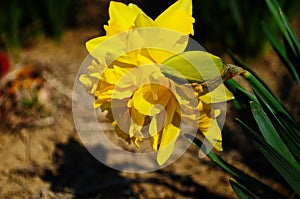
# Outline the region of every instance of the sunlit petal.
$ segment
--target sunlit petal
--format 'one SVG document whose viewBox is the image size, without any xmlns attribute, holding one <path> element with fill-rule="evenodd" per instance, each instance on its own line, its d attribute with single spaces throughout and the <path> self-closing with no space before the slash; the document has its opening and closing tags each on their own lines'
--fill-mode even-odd
<svg viewBox="0 0 300 199">
<path fill-rule="evenodd" d="M 221 85 L 217 87 L 217 88 L 210 92 L 204 95 L 200 96 L 200 100 L 206 103 L 206 104 L 215 103 L 223 102 L 231 100 L 235 99 L 234 98 L 233 94 L 223 85 L 225 84 L 221 84 Z"/>
<path fill-rule="evenodd" d="M 164 86 L 157 85 L 153 84 L 155 85 L 146 85 L 138 89 L 133 96 L 132 100 L 133 102 L 133 106 L 141 113 L 145 115 L 153 116 L 161 112 L 164 106 L 165 107 L 168 103 L 170 98 L 170 94 L 168 92 L 167 88 L 162 87 Z"/>
<path fill-rule="evenodd" d="M 89 53 L 93 55 L 94 53 L 93 51 L 104 41 L 110 37 L 107 36 L 100 36 L 102 37 L 97 37 L 90 40 L 86 42 L 86 47 Z M 97 55 L 96 53 L 94 57 L 100 57 L 102 56 L 97 56 Z"/>
<path fill-rule="evenodd" d="M 134 4 L 125 5 L 125 4 L 118 2 L 112 1 L 110 2 L 109 11 L 109 15 L 110 19 L 108 23 L 108 26 L 105 27 L 106 33 L 107 35 L 111 35 L 126 31 L 130 29 L 134 26 L 134 22 L 136 18 L 139 14 L 144 12 L 139 8 L 139 7 Z"/>
<path fill-rule="evenodd" d="M 167 28 L 178 31 L 182 33 L 187 35 L 192 34 L 194 33 L 193 28 L 194 19 L 192 16 L 192 1 L 190 0 L 179 0 L 171 6 L 155 19 L 155 21 L 161 27 Z"/>
<path fill-rule="evenodd" d="M 179 135 L 180 131 L 180 129 L 172 123 L 173 118 L 176 110 L 176 101 L 172 100 L 171 100 L 167 108 L 167 113 L 165 126 L 162 133 L 161 137 L 161 141 L 160 143 L 158 152 L 157 157 L 157 161 L 159 165 L 161 165 L 165 163 L 171 155 L 174 149 L 175 143 Z"/>
<path fill-rule="evenodd" d="M 211 120 L 210 126 L 208 130 L 209 131 L 202 132 L 205 137 L 213 146 L 217 151 L 221 151 L 223 150 L 222 145 L 222 138 L 221 131 L 217 122 L 214 118 L 213 120 Z"/>
<path fill-rule="evenodd" d="M 189 34 L 194 35 L 193 24 L 195 22 L 194 18 L 189 15 L 186 13 L 180 10 L 177 11 L 169 15 L 164 17 L 163 19 L 160 18 L 154 21 L 161 27 L 162 27 L 174 30 L 187 35 Z"/>
<path fill-rule="evenodd" d="M 137 28 L 155 27 L 157 26 L 155 22 L 149 17 L 146 14 L 142 13 L 138 15 L 135 20 L 134 23 Z M 153 35 L 152 36 L 153 38 Z"/>
</svg>

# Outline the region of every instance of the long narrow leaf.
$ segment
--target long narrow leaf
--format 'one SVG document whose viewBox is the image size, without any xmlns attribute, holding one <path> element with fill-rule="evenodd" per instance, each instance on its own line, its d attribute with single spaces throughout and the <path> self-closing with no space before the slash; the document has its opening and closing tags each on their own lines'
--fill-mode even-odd
<svg viewBox="0 0 300 199">
<path fill-rule="evenodd" d="M 269 29 L 267 25 L 263 23 L 262 25 L 263 29 L 267 36 L 269 40 L 280 57 L 285 64 L 288 68 L 294 77 L 298 84 L 300 84 L 300 78 L 298 73 L 295 67 L 288 56 L 285 48 L 281 41 L 275 33 Z"/>
<path fill-rule="evenodd" d="M 289 120 L 294 121 L 294 119 L 293 118 L 281 103 L 270 90 L 265 87 L 256 77 L 249 72 L 246 72 L 243 76 L 248 82 L 249 83 L 256 94 L 259 95 L 263 102 L 263 103 L 267 105 L 269 109 L 273 111 L 273 112 L 280 113 L 286 116 Z"/>
<path fill-rule="evenodd" d="M 242 98 L 247 98 L 247 100 L 250 100 L 245 102 L 248 103 L 250 101 L 257 101 L 256 97 L 245 89 L 237 82 L 233 79 L 230 79 L 225 82 L 226 87 L 230 89 L 230 90 L 233 94 L 242 93 L 243 93 L 244 97 Z"/>
<path fill-rule="evenodd" d="M 261 198 L 249 190 L 244 186 L 235 180 L 234 179 L 230 179 L 230 183 L 233 189 L 237 196 L 241 199 L 258 199 Z"/>
<path fill-rule="evenodd" d="M 287 159 L 293 166 L 297 168 L 298 166 L 300 169 L 300 165 L 298 164 L 288 148 L 282 140 L 274 126 L 269 118 L 262 108 L 261 106 L 254 102 L 250 103 L 252 113 L 257 124 L 263 136 L 267 143 L 271 146 L 279 153 Z"/>
<path fill-rule="evenodd" d="M 263 86 L 261 82 L 256 79 L 252 74 L 249 73 L 244 75 L 246 79 L 250 84 L 256 95 L 262 102 L 261 104 L 263 104 L 273 113 L 281 120 L 279 121 L 284 121 L 283 123 L 286 128 L 289 129 L 295 139 L 299 139 L 300 137 L 300 128 L 296 121 L 294 119 L 281 103 L 268 89 Z"/>
<path fill-rule="evenodd" d="M 288 28 L 286 25 L 285 17 L 282 16 L 284 15 L 279 4 L 276 0 L 265 0 L 267 5 L 269 8 L 272 14 L 277 22 L 278 25 L 282 33 L 290 46 L 295 54 L 297 54 L 297 51 L 295 47 L 294 43 L 291 38 L 289 32 Z"/>
<path fill-rule="evenodd" d="M 243 76 L 248 81 L 257 97 L 261 98 L 260 99 L 263 103 L 261 104 L 266 104 L 268 108 L 272 113 L 276 113 L 277 116 L 284 119 L 289 121 L 288 122 L 290 126 L 289 128 L 293 129 L 297 134 L 300 138 L 300 129 L 299 125 L 298 125 L 290 114 L 281 103 L 275 96 L 263 81 L 258 78 L 255 74 L 256 73 L 252 73 L 250 68 L 243 62 L 239 59 L 231 52 L 229 52 L 234 62 L 248 70 Z M 252 94 L 250 93 L 234 80 L 233 79 L 225 81 L 225 84 L 231 91 L 234 95 L 241 94 L 242 94 L 241 99 L 243 99 L 244 103 L 248 103 L 252 101 L 258 102 L 256 97 Z M 246 100 L 245 95 L 248 99 L 249 97 L 249 101 L 244 101 Z"/>
<path fill-rule="evenodd" d="M 283 23 L 285 27 L 288 32 L 290 38 L 293 43 L 293 44 L 295 48 L 295 55 L 299 56 L 300 54 L 300 43 L 298 38 L 290 23 L 288 19 L 282 10 L 280 8 L 280 13 L 279 13 L 281 17 L 282 23 Z"/>
<path fill-rule="evenodd" d="M 267 25 L 263 25 L 263 27 L 267 35 L 273 46 L 280 56 L 281 58 L 294 76 L 298 84 L 300 84 L 300 70 L 299 66 L 300 56 L 300 42 L 288 19 L 285 14 L 281 9 L 280 5 L 279 4 L 276 0 L 265 0 L 265 1 L 275 20 L 283 36 L 284 42 L 285 45 L 283 45 L 277 36 L 273 36 L 276 35 L 265 26 Z M 276 39 L 274 38 L 277 37 Z"/>
<path fill-rule="evenodd" d="M 275 198 L 282 198 L 283 196 L 279 193 L 267 185 L 266 185 L 252 177 L 228 163 L 222 159 L 217 155 L 211 151 L 211 149 L 206 147 L 200 140 L 188 134 L 185 134 L 186 138 L 191 141 L 194 145 L 204 153 L 217 165 L 225 171 L 241 182 L 254 189 L 262 189 L 270 194 Z"/>
<path fill-rule="evenodd" d="M 250 101 L 255 101 L 253 102 L 259 103 L 263 106 L 265 111 L 269 110 L 268 111 L 268 115 L 272 117 L 272 122 L 277 121 L 275 126 L 281 129 L 279 132 L 280 136 L 284 139 L 284 141 L 288 143 L 287 145 L 296 159 L 300 162 L 300 158 L 298 154 L 300 154 L 300 127 L 290 114 L 286 110 L 273 94 L 272 94 L 270 90 L 263 85 L 257 78 L 249 74 L 246 78 L 252 87 L 256 96 L 256 97 L 252 94 L 247 91 L 240 85 L 236 81 L 230 80 L 225 82 L 226 85 L 232 92 L 236 97 L 235 104 L 239 105 L 239 110 L 243 111 L 243 120 L 247 119 L 248 122 L 250 118 L 247 114 L 246 108 Z"/>
<path fill-rule="evenodd" d="M 285 117 L 284 115 L 276 114 L 275 112 L 275 118 L 281 126 L 283 126 L 285 130 L 281 132 L 281 137 L 284 139 L 294 156 L 298 161 L 299 164 L 300 162 L 300 155 L 299 157 L 300 151 L 300 133 L 299 126 Z"/>
<path fill-rule="evenodd" d="M 300 161 L 300 155 L 299 157 L 300 151 L 300 144 L 299 146 L 300 140 L 300 129 L 296 121 L 291 121 L 279 113 L 275 113 L 266 106 L 259 95 L 257 95 L 257 99 L 258 99 L 263 109 L 272 122 L 278 133 L 286 145 L 294 156 L 294 157 L 298 162 L 299 165 Z"/>
<path fill-rule="evenodd" d="M 299 168 L 296 168 L 291 164 L 287 161 L 288 160 L 269 145 L 269 144 L 265 142 L 263 138 L 261 137 L 255 132 L 247 125 L 241 121 L 237 119 L 237 120 L 241 125 L 242 127 L 246 128 L 247 131 L 249 135 L 253 140 L 253 141 L 256 146 L 262 153 L 273 166 L 282 176 L 288 183 L 299 196 L 300 196 L 300 173 Z"/>
<path fill-rule="evenodd" d="M 230 80 L 225 82 L 226 85 L 236 97 L 234 101 L 235 108 L 242 113 L 240 116 L 243 120 L 248 121 L 248 124 L 251 124 L 252 128 L 255 126 L 256 128 L 255 122 L 252 118 L 250 114 L 249 108 L 248 108 L 250 101 L 253 101 L 261 104 L 273 123 L 276 124 L 276 128 L 279 128 L 278 132 L 281 138 L 286 142 L 287 146 L 291 151 L 297 161 L 300 162 L 300 158 L 298 154 L 300 154 L 300 129 L 297 123 L 292 119 L 285 114 L 279 112 L 277 108 L 275 110 L 271 107 L 265 104 L 264 99 L 267 92 L 259 92 L 264 94 L 262 95 L 254 91 L 257 97 L 247 91 L 240 85 L 234 80 Z M 259 129 L 255 129 L 256 132 Z"/>
</svg>

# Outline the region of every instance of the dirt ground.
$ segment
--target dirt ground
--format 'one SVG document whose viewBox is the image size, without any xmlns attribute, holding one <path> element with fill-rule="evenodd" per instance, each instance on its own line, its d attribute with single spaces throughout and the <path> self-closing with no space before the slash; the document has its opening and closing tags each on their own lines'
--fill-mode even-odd
<svg viewBox="0 0 300 199">
<path fill-rule="evenodd" d="M 0 129 L 0 198 L 32 198 L 36 199 L 73 198 L 195 198 L 216 199 L 237 198 L 231 188 L 229 182 L 230 176 L 219 168 L 213 165 L 209 159 L 198 159 L 198 152 L 195 147 L 191 146 L 184 155 L 172 164 L 160 170 L 154 172 L 139 174 L 120 172 L 110 168 L 97 161 L 83 146 L 74 126 L 72 115 L 72 102 L 69 96 L 72 89 L 77 71 L 81 63 L 88 54 L 83 44 L 89 39 L 101 33 L 100 26 L 94 25 L 102 23 L 107 19 L 106 14 L 96 9 L 101 4 L 94 2 L 82 8 L 90 12 L 81 14 L 76 18 L 78 26 L 68 28 L 62 38 L 61 43 L 57 44 L 48 38 L 42 37 L 31 44 L 20 48 L 20 61 L 18 65 L 24 66 L 30 64 L 38 65 L 44 68 L 50 76 L 52 81 L 45 81 L 43 85 L 45 100 L 45 104 L 51 104 L 44 108 L 44 115 L 30 112 L 26 116 L 17 112 L 11 114 L 6 128 Z M 285 188 L 284 181 L 269 164 L 253 147 L 250 141 L 242 134 L 240 129 L 234 121 L 235 113 L 232 109 L 232 105 L 229 101 L 225 126 L 223 130 L 224 150 L 220 156 L 244 171 L 270 185 L 276 190 L 283 193 L 286 197 L 293 198 L 293 194 L 289 189 Z M 262 75 L 273 91 L 281 97 L 288 108 L 299 120 L 299 88 L 293 85 L 289 75 L 273 51 L 263 56 L 250 62 L 256 72 Z M 63 86 L 63 90 L 57 90 L 55 84 Z M 8 115 L 2 116 L 1 120 L 7 120 Z M 290 89 L 286 91 L 287 83 Z"/>
</svg>

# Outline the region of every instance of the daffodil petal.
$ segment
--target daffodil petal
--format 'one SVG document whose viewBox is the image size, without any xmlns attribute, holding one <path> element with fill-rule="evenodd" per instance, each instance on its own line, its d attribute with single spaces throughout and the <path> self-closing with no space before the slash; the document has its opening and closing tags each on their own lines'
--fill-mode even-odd
<svg viewBox="0 0 300 199">
<path fill-rule="evenodd" d="M 109 84 L 117 84 L 121 77 L 123 77 L 127 72 L 127 70 L 119 67 L 115 65 L 111 68 L 107 68 L 102 75 L 101 80 Z"/>
<path fill-rule="evenodd" d="M 148 49 L 149 53 L 155 62 L 156 63 L 158 64 L 161 63 L 167 59 L 173 56 L 174 56 L 174 50 L 173 52 L 174 48 L 173 50 L 171 47 L 169 51 L 165 50 L 157 49 Z M 166 45 L 165 48 L 167 47 Z"/>
<path fill-rule="evenodd" d="M 143 135 L 141 131 L 143 127 L 145 119 L 145 115 L 140 114 L 133 106 L 131 109 L 130 107 L 130 113 L 131 119 L 129 129 L 129 137 L 133 139 L 134 144 L 139 148 L 138 140 L 139 141 L 141 141 L 143 139 Z"/>
<path fill-rule="evenodd" d="M 136 88 L 134 87 L 129 87 L 125 89 L 120 88 L 116 87 L 115 88 L 115 89 L 112 96 L 115 99 L 121 100 L 130 98 L 132 96 L 133 92 Z"/>
<path fill-rule="evenodd" d="M 139 8 L 139 7 L 134 4 L 129 4 L 128 6 L 124 4 L 119 2 L 112 1 L 110 2 L 109 11 L 109 15 L 110 19 L 108 23 L 108 26 L 105 27 L 107 35 L 111 35 L 126 31 L 130 29 L 134 26 L 134 22 L 136 18 L 139 14 L 144 12 Z"/>
<path fill-rule="evenodd" d="M 210 92 L 204 95 L 200 96 L 200 100 L 207 104 L 223 102 L 231 100 L 235 99 L 234 98 L 233 94 L 223 85 L 225 84 L 221 84 L 221 85 L 217 87 L 217 88 Z"/>
<path fill-rule="evenodd" d="M 112 91 L 113 90 L 109 90 L 101 92 L 101 95 L 98 95 L 95 101 L 94 102 L 94 108 L 99 108 L 102 104 L 106 102 L 110 102 L 111 101 Z"/>
<path fill-rule="evenodd" d="M 144 55 L 141 51 L 142 50 L 136 50 L 125 54 L 117 58 L 116 61 L 118 61 L 120 66 L 126 68 L 126 67 L 131 65 L 131 67 L 141 66 L 149 64 L 153 64 L 153 60 L 148 56 L 149 57 L 145 56 Z M 138 41 L 133 41 L 136 42 L 137 47 L 142 45 L 138 44 Z M 131 50 L 129 49 L 128 49 L 129 51 Z M 134 46 L 133 42 L 132 43 Z"/>
<path fill-rule="evenodd" d="M 221 151 L 223 150 L 222 145 L 222 138 L 221 131 L 217 122 L 216 119 L 212 119 L 208 131 L 204 132 L 202 132 L 205 137 L 213 146 L 217 151 Z"/>
<path fill-rule="evenodd" d="M 123 33 L 118 35 L 114 37 L 104 36 L 94 38 L 86 42 L 86 47 L 91 56 L 97 59 L 101 59 L 112 60 L 116 60 L 119 56 L 124 54 L 128 52 L 128 50 L 131 51 L 127 47 L 126 41 L 125 43 L 124 41 L 128 35 L 133 34 L 133 32 L 128 32 L 127 34 Z"/>
<path fill-rule="evenodd" d="M 140 37 L 144 39 L 144 44 L 147 48 L 147 50 L 149 54 L 152 59 L 152 62 L 159 64 L 163 63 L 164 61 L 173 56 L 184 51 L 188 43 L 189 38 L 187 34 L 186 35 L 174 30 L 166 29 L 165 27 L 159 28 L 162 26 L 160 26 L 156 28 L 148 28 L 146 26 L 150 26 L 150 23 L 154 23 L 152 26 L 157 25 L 153 22 L 144 22 L 143 26 L 145 26 L 146 28 L 141 28 L 137 29 L 138 34 L 139 32 Z M 142 17 L 144 15 L 140 15 L 142 19 Z"/>
<path fill-rule="evenodd" d="M 205 132 L 208 131 L 208 130 L 210 126 L 211 118 L 204 112 L 200 112 L 200 117 L 199 121 L 198 128 L 201 132 Z"/>
<path fill-rule="evenodd" d="M 136 109 L 137 109 L 143 114 L 147 115 L 152 116 L 159 113 L 161 111 L 160 109 L 155 107 L 154 104 L 153 104 L 148 101 L 144 99 L 146 98 L 142 98 L 140 99 L 138 100 L 140 101 L 134 102 L 134 107 L 136 107 Z M 140 96 L 140 93 L 136 94 L 135 93 L 136 98 L 140 98 L 137 96 Z"/>
<path fill-rule="evenodd" d="M 149 125 L 150 143 L 152 147 L 153 150 L 158 150 L 160 142 L 161 134 L 161 133 L 163 129 L 166 117 L 166 112 L 164 111 L 162 111 L 158 114 L 153 116 Z"/>
<path fill-rule="evenodd" d="M 181 130 L 177 127 L 171 124 L 170 124 L 168 125 L 167 125 L 162 133 L 162 137 L 158 152 L 157 157 L 157 161 L 159 165 L 162 165 L 168 160 L 172 153 L 174 149 L 175 145 L 175 143 L 179 135 L 180 131 Z"/>
<path fill-rule="evenodd" d="M 190 0 L 179 0 L 172 5 L 155 19 L 155 22 L 161 27 L 167 28 L 178 31 L 182 33 L 187 35 L 192 34 L 194 33 L 193 28 L 194 19 L 192 16 L 192 1 Z"/>
<path fill-rule="evenodd" d="M 139 128 L 140 131 L 143 126 L 145 121 L 145 119 L 146 115 L 144 115 L 142 114 L 133 107 L 130 110 L 130 114 L 132 122 L 137 125 L 140 126 L 140 130 Z"/>
<path fill-rule="evenodd" d="M 194 35 L 193 24 L 195 21 L 196 20 L 185 12 L 180 10 L 177 11 L 169 15 L 162 20 L 155 20 L 156 23 L 161 27 L 171 29 L 179 32 L 186 35 L 192 34 L 190 35 Z"/>
<path fill-rule="evenodd" d="M 98 46 L 104 41 L 110 37 L 106 36 L 100 36 L 102 37 L 97 37 L 90 40 L 86 42 L 86 47 L 89 53 L 93 54 L 93 52 L 97 47 Z M 93 56 L 96 57 L 98 56 Z"/>
<path fill-rule="evenodd" d="M 175 143 L 179 135 L 180 131 L 180 129 L 172 124 L 172 121 L 176 111 L 177 102 L 175 100 L 171 100 L 167 107 L 167 113 L 165 126 L 164 128 L 161 136 L 161 140 L 157 156 L 157 161 L 159 165 L 161 165 L 165 163 L 171 155 L 174 149 Z"/>
<path fill-rule="evenodd" d="M 158 133 L 150 137 L 150 141 L 152 149 L 153 150 L 155 151 L 158 150 L 159 142 L 160 134 Z"/>
<path fill-rule="evenodd" d="M 133 104 L 134 107 L 142 114 L 146 115 L 153 116 L 161 112 L 164 107 L 168 104 L 170 98 L 170 94 L 166 88 L 162 86 L 156 84 L 152 85 L 148 84 L 138 89 L 134 94 L 132 98 Z"/>
<path fill-rule="evenodd" d="M 151 136 L 155 136 L 158 132 L 157 120 L 156 116 L 158 115 L 153 116 L 153 117 L 150 123 L 149 128 L 149 133 Z"/>
<path fill-rule="evenodd" d="M 134 23 L 135 24 L 137 28 L 153 27 L 156 27 L 156 25 L 154 21 L 149 17 L 146 14 L 142 13 L 138 15 L 135 20 Z"/>
<path fill-rule="evenodd" d="M 183 53 L 177 54 L 165 61 L 161 65 L 161 72 L 168 77 L 177 82 L 181 83 L 185 83 L 188 81 L 194 83 L 202 83 L 215 77 L 220 74 L 224 67 L 224 64 L 221 58 L 204 51 L 188 51 Z M 201 86 L 195 86 L 196 90 L 201 90 Z"/>
</svg>

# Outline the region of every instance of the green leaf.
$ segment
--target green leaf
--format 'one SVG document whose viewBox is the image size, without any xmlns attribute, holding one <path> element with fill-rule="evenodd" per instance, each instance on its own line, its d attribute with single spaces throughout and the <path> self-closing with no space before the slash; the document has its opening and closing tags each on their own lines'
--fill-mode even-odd
<svg viewBox="0 0 300 199">
<path fill-rule="evenodd" d="M 242 116 L 244 121 L 247 116 L 247 107 L 250 101 L 253 101 L 262 105 L 265 111 L 268 111 L 268 115 L 273 123 L 276 121 L 276 128 L 280 128 L 278 132 L 280 136 L 284 141 L 294 156 L 294 158 L 300 163 L 300 158 L 298 154 L 300 154 L 300 127 L 294 119 L 282 105 L 281 103 L 268 88 L 264 83 L 252 74 L 247 74 L 245 77 L 253 88 L 256 97 L 252 94 L 247 91 L 240 85 L 234 80 L 229 80 L 224 83 L 231 91 L 234 95 L 236 97 L 234 101 L 235 105 L 238 105 L 237 109 L 244 112 L 240 115 Z M 248 68 L 248 66 L 237 58 L 234 54 L 230 53 L 234 61 L 235 62 L 244 67 Z M 251 122 L 249 117 L 248 115 L 247 121 Z"/>
<path fill-rule="evenodd" d="M 244 186 L 235 180 L 234 179 L 230 179 L 230 183 L 233 189 L 237 196 L 241 199 L 259 199 L 260 197 L 254 194 L 254 193 L 249 190 Z"/>
<path fill-rule="evenodd" d="M 274 112 L 265 105 L 259 95 L 257 95 L 258 100 L 259 100 L 262 107 L 269 118 L 272 122 L 275 128 L 282 139 L 291 152 L 294 156 L 294 157 L 300 164 L 300 156 L 299 158 L 300 150 L 300 144 L 299 146 L 300 140 L 300 129 L 298 125 L 295 120 L 292 120 L 282 114 Z"/>
<path fill-rule="evenodd" d="M 279 131 L 280 135 L 293 155 L 294 155 L 295 159 L 300 163 L 300 155 L 299 157 L 300 151 L 300 144 L 299 146 L 300 140 L 300 132 L 299 127 L 295 126 L 295 124 L 291 123 L 289 119 L 285 119 L 285 118 L 279 115 L 276 115 L 276 113 L 271 113 L 273 114 L 274 122 L 276 122 L 277 126 L 275 127 L 278 128 L 278 133 Z"/>
<path fill-rule="evenodd" d="M 166 76 L 178 82 L 182 83 L 191 82 L 201 83 L 208 80 L 213 78 L 219 75 L 224 66 L 222 59 L 218 57 L 207 52 L 201 51 L 190 51 L 175 55 L 165 61 L 161 65 L 161 72 Z"/>
<path fill-rule="evenodd" d="M 256 95 L 260 100 L 263 105 L 274 114 L 275 114 L 277 118 L 281 121 L 284 127 L 289 130 L 288 136 L 289 134 L 290 138 L 295 140 L 297 145 L 299 145 L 300 135 L 300 128 L 296 121 L 294 119 L 277 98 L 266 88 L 251 74 L 247 74 L 244 76 L 246 79 L 250 84 Z"/>
<path fill-rule="evenodd" d="M 288 118 L 293 121 L 293 117 L 292 117 L 281 103 L 270 90 L 263 85 L 255 76 L 248 72 L 246 72 L 243 76 L 248 82 L 251 86 L 254 92 L 260 97 L 263 102 L 268 108 L 274 112 L 284 114 Z"/>
<path fill-rule="evenodd" d="M 188 140 L 192 142 L 194 146 L 195 146 L 205 154 L 217 165 L 232 176 L 248 186 L 253 188 L 253 190 L 258 189 L 262 189 L 267 193 L 271 195 L 275 198 L 282 198 L 283 196 L 279 193 L 277 192 L 267 185 L 266 185 L 254 178 L 245 173 L 222 159 L 212 151 L 211 152 L 211 148 L 208 147 L 197 138 L 193 137 L 192 135 L 186 134 L 185 135 L 185 136 Z"/>
<path fill-rule="evenodd" d="M 289 120 L 291 119 L 286 117 L 286 116 L 279 113 L 275 113 L 275 116 L 279 119 L 277 120 L 282 121 L 283 126 L 291 133 L 292 139 L 294 139 L 297 144 L 298 148 L 300 147 L 299 142 L 300 144 L 300 128 L 298 124 L 297 124 L 295 120 Z"/>
<path fill-rule="evenodd" d="M 257 101 L 257 100 L 255 96 L 249 92 L 244 88 L 237 82 L 233 79 L 231 79 L 224 82 L 224 83 L 229 90 L 235 95 L 239 95 L 239 93 L 244 96 L 239 96 L 245 99 L 247 99 L 246 103 L 248 103 L 251 101 L 249 100 L 254 101 L 258 102 Z"/>
<path fill-rule="evenodd" d="M 285 47 L 281 42 L 277 35 L 272 32 L 265 24 L 263 24 L 263 28 L 276 51 L 277 51 L 281 58 L 294 76 L 298 84 L 300 84 L 299 70 L 300 52 L 300 42 L 288 19 L 282 10 L 279 4 L 276 0 L 265 0 L 267 5 L 273 16 L 274 17 L 286 43 Z"/>
<path fill-rule="evenodd" d="M 292 62 L 288 56 L 285 48 L 278 36 L 272 31 L 268 27 L 267 25 L 263 23 L 262 25 L 263 29 L 267 35 L 267 36 L 269 40 L 280 57 L 285 64 L 288 68 L 294 77 L 298 84 L 300 84 L 300 78 L 296 69 Z"/>
<path fill-rule="evenodd" d="M 288 183 L 299 196 L 300 196 L 300 168 L 296 167 L 295 167 L 283 156 L 278 152 L 263 139 L 259 134 L 254 131 L 247 125 L 241 121 L 237 119 L 238 122 L 240 123 L 242 127 L 246 129 L 249 135 L 252 139 L 257 148 L 259 149 L 266 158 Z"/>
<path fill-rule="evenodd" d="M 275 149 L 279 153 L 287 159 L 292 165 L 296 167 L 299 166 L 295 159 L 291 153 L 288 148 L 282 140 L 277 131 L 273 125 L 271 121 L 260 105 L 252 101 L 250 104 L 251 110 L 255 120 L 263 136 L 267 143 Z"/>
<path fill-rule="evenodd" d="M 295 39 L 294 41 L 292 40 L 298 37 L 291 37 L 291 32 L 293 32 L 289 23 L 286 17 L 282 11 L 280 6 L 278 2 L 275 0 L 265 0 L 267 5 L 269 8 L 277 23 L 281 31 L 288 43 L 291 48 L 296 55 L 297 53 L 296 46 L 294 45 L 298 42 L 295 43 Z"/>
</svg>

